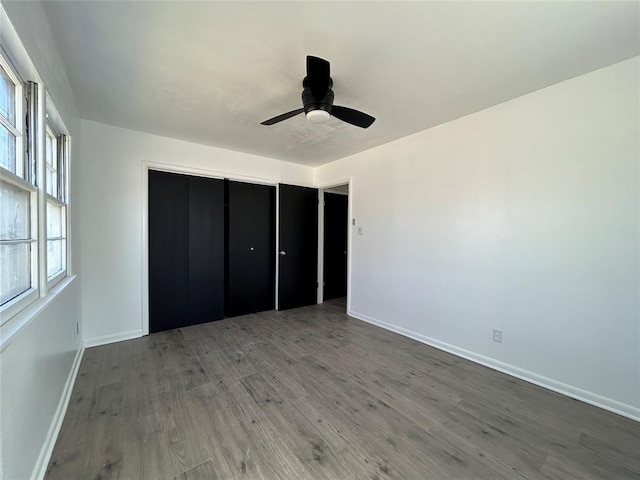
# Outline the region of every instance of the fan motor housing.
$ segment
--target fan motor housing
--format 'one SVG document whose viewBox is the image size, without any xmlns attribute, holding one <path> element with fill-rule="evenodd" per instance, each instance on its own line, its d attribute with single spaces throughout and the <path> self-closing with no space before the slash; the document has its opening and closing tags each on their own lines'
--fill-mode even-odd
<svg viewBox="0 0 640 480">
<path fill-rule="evenodd" d="M 328 88 L 325 94 L 322 98 L 317 98 L 312 92 L 308 84 L 307 77 L 304 77 L 303 84 L 302 100 L 305 113 L 315 110 L 324 110 L 331 114 L 334 98 L 334 94 L 331 88 L 333 85 L 332 79 L 329 78 Z"/>
</svg>

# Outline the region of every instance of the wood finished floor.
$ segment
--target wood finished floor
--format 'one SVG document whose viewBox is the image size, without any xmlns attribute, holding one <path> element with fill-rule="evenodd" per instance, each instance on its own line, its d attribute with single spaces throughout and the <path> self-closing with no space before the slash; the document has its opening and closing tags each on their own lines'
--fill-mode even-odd
<svg viewBox="0 0 640 480">
<path fill-rule="evenodd" d="M 346 316 L 341 301 L 284 312 L 267 312 L 151 335 L 147 337 L 86 350 L 64 422 L 47 471 L 46 479 L 212 480 L 217 479 L 334 480 L 430 479 L 434 480 L 523 479 L 619 480 L 640 478 L 640 424 L 521 381 Z"/>
</svg>

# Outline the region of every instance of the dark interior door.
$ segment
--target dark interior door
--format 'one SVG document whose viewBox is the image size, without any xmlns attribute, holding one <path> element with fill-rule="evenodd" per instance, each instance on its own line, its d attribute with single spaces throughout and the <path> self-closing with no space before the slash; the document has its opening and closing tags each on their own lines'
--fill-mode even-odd
<svg viewBox="0 0 640 480">
<path fill-rule="evenodd" d="M 227 229 L 226 266 L 227 278 L 226 315 L 230 317 L 240 315 L 273 309 L 275 301 L 275 187 L 239 182 L 227 181 Z"/>
<path fill-rule="evenodd" d="M 189 177 L 189 324 L 196 324 L 223 319 L 224 291 L 224 180 L 199 177 Z"/>
<path fill-rule="evenodd" d="M 148 192 L 149 210 L 149 325 L 151 333 L 179 327 L 188 324 L 189 300 L 189 219 L 188 215 L 189 195 L 189 180 L 187 176 L 149 170 L 149 188 Z"/>
<path fill-rule="evenodd" d="M 149 323 L 150 333 L 221 319 L 223 314 L 224 244 L 224 181 L 149 170 Z"/>
<path fill-rule="evenodd" d="M 278 308 L 282 310 L 315 304 L 317 299 L 318 201 L 318 193 L 317 189 L 280 184 L 279 189 L 279 257 Z"/>
<path fill-rule="evenodd" d="M 323 279 L 324 283 L 323 292 L 323 300 L 346 297 L 347 293 L 347 273 L 348 207 L 348 196 L 324 192 L 324 246 Z"/>
</svg>

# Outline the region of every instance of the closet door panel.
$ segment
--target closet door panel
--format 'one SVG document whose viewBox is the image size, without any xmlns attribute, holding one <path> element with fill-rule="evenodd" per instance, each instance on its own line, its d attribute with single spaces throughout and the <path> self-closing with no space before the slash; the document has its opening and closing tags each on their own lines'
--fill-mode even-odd
<svg viewBox="0 0 640 480">
<path fill-rule="evenodd" d="M 187 215 L 189 202 L 189 182 L 186 176 L 163 172 L 149 171 L 149 189 L 148 193 L 149 209 L 149 321 L 150 333 L 180 327 L 189 324 L 189 220 Z"/>
<path fill-rule="evenodd" d="M 275 187 L 263 185 L 254 185 L 253 244 L 255 248 L 252 252 L 253 262 L 253 269 L 255 293 L 253 299 L 253 311 L 257 312 L 275 309 Z"/>
<path fill-rule="evenodd" d="M 194 324 L 223 319 L 224 291 L 224 180 L 198 177 L 189 177 L 189 314 L 190 324 Z"/>
<path fill-rule="evenodd" d="M 252 184 L 228 181 L 227 186 L 228 191 L 227 242 L 227 251 L 226 316 L 233 316 L 241 315 L 250 311 L 251 295 L 253 290 L 252 285 L 252 259 L 250 252 L 252 240 L 253 204 L 253 191 Z"/>
<path fill-rule="evenodd" d="M 228 181 L 227 185 L 228 203 L 227 226 L 227 281 L 226 316 L 234 316 L 272 309 L 274 305 L 275 264 L 274 260 L 275 230 L 275 188 L 271 187 L 240 182 Z"/>
<path fill-rule="evenodd" d="M 278 309 L 283 310 L 317 304 L 318 215 L 318 190 L 311 188 L 281 184 L 279 188 L 279 268 Z"/>
</svg>

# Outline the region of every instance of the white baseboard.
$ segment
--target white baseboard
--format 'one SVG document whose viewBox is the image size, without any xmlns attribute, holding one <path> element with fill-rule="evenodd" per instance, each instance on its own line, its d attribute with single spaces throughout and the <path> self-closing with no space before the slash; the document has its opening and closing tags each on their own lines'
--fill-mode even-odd
<svg viewBox="0 0 640 480">
<path fill-rule="evenodd" d="M 134 330 L 131 331 L 115 334 L 89 338 L 84 340 L 85 347 L 88 348 L 123 341 L 142 337 L 142 330 Z"/>
<path fill-rule="evenodd" d="M 81 345 L 77 351 L 57 408 L 48 430 L 47 435 L 37 459 L 31 478 L 34 480 L 41 480 L 44 478 L 49 461 L 66 413 L 75 381 L 84 352 L 84 345 Z"/>
<path fill-rule="evenodd" d="M 423 335 L 395 325 L 387 323 L 363 314 L 350 310 L 347 314 L 355 318 L 413 339 L 428 345 L 482 365 L 553 391 L 640 422 L 640 408 L 635 407 L 615 400 L 538 374 L 461 348 Z"/>
</svg>

